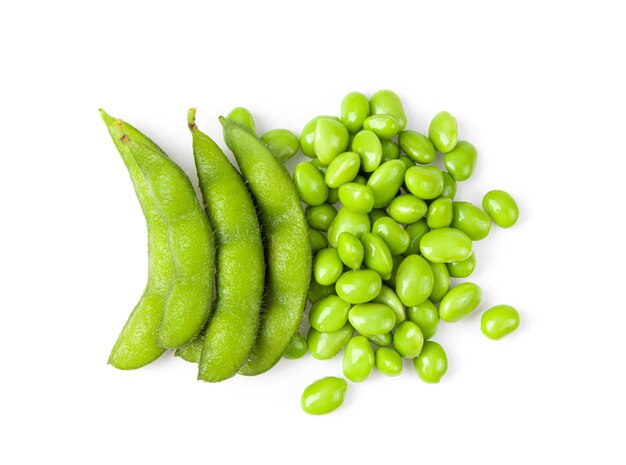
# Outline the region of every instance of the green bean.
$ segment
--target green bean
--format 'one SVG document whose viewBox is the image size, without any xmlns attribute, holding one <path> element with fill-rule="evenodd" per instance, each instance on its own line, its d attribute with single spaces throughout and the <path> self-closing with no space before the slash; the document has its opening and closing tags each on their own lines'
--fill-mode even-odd
<svg viewBox="0 0 626 465">
<path fill-rule="evenodd" d="M 259 325 L 261 305 L 264 287 L 265 262 L 259 224 L 251 197 L 241 177 L 215 142 L 197 129 L 195 122 L 195 109 L 190 109 L 188 116 L 188 123 L 193 139 L 193 152 L 203 199 L 208 217 L 216 235 L 217 251 L 217 277 L 216 281 L 217 297 L 213 315 L 205 333 L 203 350 L 199 365 L 198 379 L 213 382 L 220 381 L 233 376 L 249 356 L 255 341 Z M 246 274 L 241 273 L 241 265 L 246 262 Z M 237 204 L 237 212 L 233 211 L 232 204 Z"/>
<path fill-rule="evenodd" d="M 267 132 L 261 136 L 261 140 L 267 144 L 269 149 L 276 157 L 280 161 L 284 162 L 293 157 L 298 152 L 299 146 L 299 139 L 290 131 L 286 129 L 274 129 Z"/>
<path fill-rule="evenodd" d="M 378 303 L 362 303 L 353 306 L 349 312 L 348 318 L 350 323 L 360 334 L 368 336 L 384 334 L 390 331 L 394 327 L 396 320 L 394 311 L 386 305 Z"/>
<path fill-rule="evenodd" d="M 320 119 L 328 119 L 336 121 L 339 121 L 339 118 L 332 116 L 321 115 L 314 118 L 307 123 L 302 130 L 300 136 L 300 149 L 304 155 L 311 158 L 315 158 L 316 156 L 314 148 L 315 134 L 317 124 Z"/>
<path fill-rule="evenodd" d="M 341 121 L 352 135 L 360 131 L 366 118 L 370 115 L 370 107 L 369 102 L 366 96 L 359 92 L 351 92 L 343 98 L 341 105 Z"/>
<path fill-rule="evenodd" d="M 389 307 L 394 311 L 396 318 L 396 323 L 400 323 L 406 320 L 405 308 L 396 293 L 389 286 L 383 285 L 380 292 L 371 302 L 384 304 Z"/>
<path fill-rule="evenodd" d="M 335 289 L 338 296 L 344 300 L 352 304 L 356 304 L 368 302 L 375 298 L 380 292 L 382 285 L 382 280 L 380 276 L 377 272 L 370 270 L 357 270 L 345 272 L 338 280 L 335 285 Z"/>
<path fill-rule="evenodd" d="M 362 185 L 357 183 L 347 183 L 339 187 L 339 198 L 344 207 L 355 213 L 367 213 L 372 210 L 374 202 L 374 194 L 371 188 L 366 185 Z"/>
<path fill-rule="evenodd" d="M 475 255 L 473 252 L 467 259 L 459 261 L 453 261 L 445 264 L 451 277 L 458 278 L 465 278 L 471 275 L 475 269 L 476 265 L 476 260 Z"/>
<path fill-rule="evenodd" d="M 342 365 L 342 369 L 344 376 L 354 382 L 361 382 L 368 378 L 372 371 L 375 363 L 375 355 L 371 346 L 366 337 L 362 336 L 355 336 L 348 343 L 345 350 Z"/>
<path fill-rule="evenodd" d="M 315 131 L 314 149 L 317 156 L 321 163 L 327 165 L 338 155 L 346 151 L 349 141 L 347 128 L 341 122 L 330 119 L 320 119 L 317 123 Z"/>
<path fill-rule="evenodd" d="M 388 115 L 373 115 L 366 118 L 363 124 L 364 129 L 374 132 L 380 140 L 387 140 L 397 135 L 399 131 L 399 124 L 395 117 Z"/>
<path fill-rule="evenodd" d="M 421 238 L 420 245 L 420 250 L 423 256 L 431 262 L 436 263 L 447 263 L 465 260 L 473 253 L 473 245 L 471 239 L 463 232 L 453 228 L 440 228 L 427 233 Z"/>
<path fill-rule="evenodd" d="M 407 225 L 405 229 L 409 236 L 410 240 L 408 248 L 405 252 L 407 255 L 418 254 L 420 253 L 420 245 L 422 237 L 431 230 L 424 219 L 422 219 L 414 223 Z"/>
<path fill-rule="evenodd" d="M 390 332 L 384 334 L 378 335 L 366 336 L 368 340 L 372 343 L 381 347 L 387 346 L 391 344 L 392 340 L 392 336 Z"/>
<path fill-rule="evenodd" d="M 324 181 L 324 177 L 316 167 L 309 162 L 301 162 L 294 168 L 293 177 L 298 193 L 302 201 L 309 205 L 321 205 L 327 200 L 328 194 L 328 187 Z"/>
<path fill-rule="evenodd" d="M 268 370 L 280 359 L 301 321 L 311 276 L 311 248 L 308 238 L 308 228 L 293 181 L 285 167 L 272 155 L 263 142 L 239 126 L 221 118 L 225 141 L 237 159 L 243 176 L 256 200 L 264 233 L 268 268 L 266 276 L 266 292 L 263 304 L 263 317 L 258 337 L 250 357 L 240 370 L 243 375 L 256 375 Z"/>
<path fill-rule="evenodd" d="M 325 181 L 328 186 L 332 188 L 338 188 L 344 184 L 348 183 L 354 180 L 358 173 L 360 168 L 360 159 L 359 155 L 353 152 L 344 152 L 331 161 L 325 175 Z"/>
<path fill-rule="evenodd" d="M 382 153 L 382 157 L 381 162 L 385 162 L 389 160 L 396 159 L 400 156 L 400 148 L 398 144 L 392 140 L 381 140 Z"/>
<path fill-rule="evenodd" d="M 433 341 L 426 341 L 419 356 L 413 360 L 414 366 L 420 378 L 424 381 L 430 383 L 438 383 L 447 371 L 448 365 L 447 357 L 443 348 L 437 343 Z"/>
<path fill-rule="evenodd" d="M 406 127 L 407 121 L 406 115 L 402 104 L 397 94 L 390 90 L 380 90 L 373 94 L 370 100 L 370 113 L 373 115 L 391 115 L 398 121 L 399 129 L 401 132 Z"/>
<path fill-rule="evenodd" d="M 283 358 L 290 359 L 298 359 L 302 357 L 306 354 L 308 346 L 307 344 L 307 340 L 301 335 L 299 331 L 296 331 L 292 337 L 288 346 L 284 354 L 283 353 Z"/>
<path fill-rule="evenodd" d="M 397 326 L 393 335 L 393 339 L 394 347 L 401 356 L 405 358 L 416 358 L 420 353 L 424 343 L 424 337 L 419 326 L 411 321 L 404 321 Z"/>
<path fill-rule="evenodd" d="M 431 300 L 434 302 L 439 302 L 445 295 L 448 291 L 450 287 L 450 278 L 448 270 L 445 263 L 434 263 L 428 262 L 433 274 L 434 279 L 433 288 L 429 298 Z"/>
<path fill-rule="evenodd" d="M 319 251 L 315 256 L 313 267 L 314 276 L 316 281 L 320 284 L 325 286 L 334 284 L 343 271 L 343 265 L 335 248 L 326 248 Z"/>
<path fill-rule="evenodd" d="M 433 273 L 427 261 L 419 255 L 408 255 L 402 262 L 397 270 L 396 279 L 396 293 L 404 305 L 409 306 L 415 306 L 426 300 L 430 295 L 432 291 L 434 283 Z"/>
<path fill-rule="evenodd" d="M 321 203 L 323 204 L 308 206 L 305 210 L 305 217 L 310 227 L 322 231 L 327 231 L 335 218 L 337 214 L 336 208 L 332 205 L 328 203 Z"/>
<path fill-rule="evenodd" d="M 340 407 L 344 400 L 345 393 L 347 389 L 347 382 L 341 378 L 333 377 L 327 377 L 316 381 L 307 387 L 304 391 L 301 398 L 301 406 L 304 411 L 312 415 L 322 415 L 330 413 Z"/>
<path fill-rule="evenodd" d="M 348 321 L 348 315 L 351 305 L 335 295 L 331 295 L 316 302 L 310 309 L 308 317 L 310 326 L 321 332 L 335 332 L 342 328 Z"/>
<path fill-rule="evenodd" d="M 396 285 L 396 277 L 397 271 L 400 265 L 404 258 L 404 256 L 402 255 L 394 255 L 392 256 L 393 264 L 393 268 L 391 273 L 391 277 L 389 279 L 385 280 L 385 284 L 393 289 L 395 289 Z"/>
<path fill-rule="evenodd" d="M 517 222 L 519 215 L 519 209 L 515 201 L 511 195 L 504 191 L 500 190 L 493 190 L 486 193 L 482 202 L 483 207 L 495 224 L 502 228 L 508 228 L 512 226 Z"/>
<path fill-rule="evenodd" d="M 345 346 L 351 338 L 354 331 L 352 326 L 347 322 L 343 327 L 336 331 L 332 332 L 320 332 L 313 328 L 309 329 L 307 340 L 309 350 L 312 356 L 319 360 L 326 360 L 335 357 Z"/>
<path fill-rule="evenodd" d="M 423 200 L 411 194 L 403 194 L 394 198 L 387 207 L 386 211 L 389 216 L 398 222 L 407 224 L 414 223 L 421 219 L 428 212 L 428 207 Z"/>
<path fill-rule="evenodd" d="M 403 365 L 401 356 L 393 349 L 386 347 L 381 347 L 376 350 L 375 357 L 375 364 L 380 373 L 386 376 L 397 376 L 401 374 Z"/>
<path fill-rule="evenodd" d="M 382 216 L 373 223 L 372 232 L 380 236 L 387 246 L 392 255 L 399 255 L 405 252 L 409 246 L 410 242 L 409 234 L 392 218 L 386 216 Z"/>
<path fill-rule="evenodd" d="M 443 174 L 437 167 L 431 166 L 413 166 L 406 171 L 405 178 L 406 187 L 415 196 L 422 199 L 428 200 L 437 198 L 441 193 L 443 189 Z"/>
<path fill-rule="evenodd" d="M 516 309 L 508 305 L 498 305 L 489 309 L 482 315 L 481 322 L 481 330 L 487 337 L 493 340 L 497 340 L 502 338 L 516 330 L 520 323 L 520 319 L 519 314 Z"/>
<path fill-rule="evenodd" d="M 363 213 L 355 213 L 344 207 L 339 209 L 337 215 L 328 229 L 328 242 L 333 247 L 337 247 L 338 239 L 339 235 L 343 232 L 350 232 L 360 239 L 364 234 L 370 230 L 371 223 L 367 214 Z"/>
<path fill-rule="evenodd" d="M 324 177 L 328 167 L 328 166 L 322 163 L 318 158 L 315 158 L 310 161 L 311 166 L 312 164 Z"/>
<path fill-rule="evenodd" d="M 365 176 L 361 175 L 357 175 L 354 179 L 353 182 L 364 185 L 366 185 L 368 180 Z"/>
<path fill-rule="evenodd" d="M 454 179 L 447 171 L 443 171 L 442 173 L 444 181 L 443 189 L 440 195 L 443 197 L 447 197 L 453 200 L 456 194 L 457 189 L 457 185 Z"/>
<path fill-rule="evenodd" d="M 366 184 L 374 191 L 374 208 L 379 208 L 386 207 L 392 199 L 396 196 L 402 185 L 405 178 L 406 166 L 401 160 L 390 160 L 380 165 L 371 175 Z"/>
<path fill-rule="evenodd" d="M 398 160 L 402 161 L 406 168 L 407 169 L 413 166 L 415 166 L 415 162 L 412 159 L 405 155 L 400 155 L 398 158 Z"/>
<path fill-rule="evenodd" d="M 309 237 L 311 245 L 312 251 L 315 255 L 319 250 L 326 248 L 328 244 L 327 240 L 323 233 L 317 230 L 313 229 L 309 229 Z"/>
<path fill-rule="evenodd" d="M 364 249 L 364 260 L 366 267 L 379 273 L 382 279 L 390 279 L 393 266 L 392 255 L 384 241 L 380 237 L 375 234 L 369 232 L 364 234 L 362 241 Z"/>
<path fill-rule="evenodd" d="M 227 115 L 227 119 L 242 126 L 256 136 L 256 128 L 254 120 L 252 115 L 250 111 L 245 108 L 241 107 L 236 107 Z"/>
<path fill-rule="evenodd" d="M 336 204 L 339 200 L 338 193 L 338 189 L 336 188 L 330 188 L 327 200 L 327 203 L 331 204 Z"/>
<path fill-rule="evenodd" d="M 453 203 L 451 199 L 446 197 L 440 197 L 436 199 L 429 205 L 427 215 L 427 224 L 432 229 L 437 229 L 450 226 L 453 220 Z"/>
<path fill-rule="evenodd" d="M 477 207 L 468 202 L 453 202 L 452 206 L 453 212 L 453 219 L 451 223 L 451 227 L 462 231 L 473 241 L 481 240 L 487 237 L 491 228 L 491 222 L 487 214 Z"/>
<path fill-rule="evenodd" d="M 435 150 L 432 143 L 424 135 L 412 130 L 400 132 L 398 140 L 402 150 L 412 161 L 422 164 L 432 163 L 435 158 Z"/>
<path fill-rule="evenodd" d="M 419 326 L 425 339 L 430 339 L 436 334 L 439 324 L 440 319 L 438 310 L 434 303 L 429 300 L 426 300 L 418 305 L 407 308 L 407 318 Z"/>
<path fill-rule="evenodd" d="M 364 248 L 362 242 L 350 232 L 342 232 L 339 236 L 337 244 L 337 250 L 339 257 L 344 264 L 351 269 L 356 270 L 360 268 L 364 258 Z"/>
<path fill-rule="evenodd" d="M 307 295 L 308 300 L 313 304 L 321 299 L 331 295 L 335 295 L 335 286 L 333 285 L 323 286 L 316 282 L 315 279 L 312 279 L 309 288 Z"/>
<path fill-rule="evenodd" d="M 463 318 L 473 311 L 480 303 L 482 298 L 482 289 L 477 285 L 470 282 L 465 282 L 453 288 L 445 295 L 440 304 L 439 313 L 441 320 L 448 322 L 454 322 Z"/>
<path fill-rule="evenodd" d="M 464 141 L 458 141 L 456 147 L 451 151 L 445 154 L 444 159 L 444 164 L 447 170 L 450 174 L 457 182 L 466 180 L 470 178 L 475 168 L 477 160 L 477 152 L 474 146 L 468 142 Z"/>
<path fill-rule="evenodd" d="M 429 127 L 429 138 L 437 151 L 444 153 L 451 151 L 456 145 L 458 137 L 458 132 L 456 119 L 449 113 L 444 110 L 436 115 L 432 120 Z"/>
<path fill-rule="evenodd" d="M 368 130 L 362 130 L 355 135 L 351 143 L 351 150 L 359 155 L 361 163 L 361 168 L 365 173 L 373 172 L 380 165 L 382 158 L 382 146 L 379 139 L 376 134 Z"/>
<path fill-rule="evenodd" d="M 379 219 L 384 217 L 388 217 L 384 209 L 380 208 L 375 208 L 368 212 L 368 216 L 372 225 Z"/>
</svg>

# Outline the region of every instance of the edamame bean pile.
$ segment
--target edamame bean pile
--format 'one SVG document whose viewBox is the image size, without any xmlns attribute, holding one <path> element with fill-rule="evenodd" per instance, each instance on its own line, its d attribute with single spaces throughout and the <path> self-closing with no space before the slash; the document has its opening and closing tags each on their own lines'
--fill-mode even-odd
<svg viewBox="0 0 626 465">
<path fill-rule="evenodd" d="M 281 358 L 297 359 L 309 352 L 315 359 L 332 359 L 342 352 L 342 375 L 354 384 L 366 380 L 376 368 L 383 376 L 400 376 L 405 358 L 411 360 L 417 374 L 426 383 L 439 383 L 449 367 L 445 349 L 434 340 L 441 323 L 458 322 L 481 306 L 482 288 L 469 280 L 451 287 L 451 278 L 469 278 L 477 265 L 472 243 L 487 238 L 493 223 L 504 229 L 518 221 L 519 209 L 511 195 L 499 189 L 484 193 L 482 207 L 456 199 L 457 183 L 469 180 L 477 165 L 477 149 L 469 142 L 458 139 L 457 120 L 445 110 L 434 116 L 426 134 L 407 128 L 407 117 L 399 97 L 391 90 L 381 90 L 370 96 L 351 91 L 341 102 L 339 116 L 318 116 L 308 121 L 298 137 L 287 129 L 273 129 L 258 137 L 252 113 L 238 106 L 221 120 L 226 145 L 232 150 L 240 170 L 234 168 L 218 145 L 195 125 L 195 108 L 189 111 L 188 122 L 203 203 L 199 202 L 185 173 L 147 137 L 128 124 L 100 112 L 131 177 L 148 226 L 149 273 L 147 287 L 114 346 L 108 363 L 120 369 L 136 369 L 158 358 L 168 348 L 182 358 L 198 364 L 198 378 L 213 383 L 237 375 L 258 375 L 272 368 Z M 305 412 L 316 415 L 332 412 L 342 404 L 349 385 L 344 378 L 330 376 L 313 382 L 302 393 L 301 406 Z M 518 329 L 520 317 L 511 305 L 498 305 L 483 312 L 480 329 L 489 339 L 499 339 Z M 282 163 L 299 152 L 311 159 L 297 164 L 292 177 Z M 444 171 L 433 164 L 438 156 L 443 158 Z M 304 318 L 307 297 L 311 305 Z"/>
</svg>

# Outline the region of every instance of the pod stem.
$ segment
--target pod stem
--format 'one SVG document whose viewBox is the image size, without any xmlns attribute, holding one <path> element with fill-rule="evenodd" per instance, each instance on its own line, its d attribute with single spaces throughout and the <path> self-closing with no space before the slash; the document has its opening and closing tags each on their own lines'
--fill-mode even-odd
<svg viewBox="0 0 626 465">
<path fill-rule="evenodd" d="M 197 130 L 197 126 L 195 122 L 197 108 L 193 107 L 188 110 L 188 114 L 187 118 L 188 122 L 188 126 L 191 131 Z"/>
</svg>

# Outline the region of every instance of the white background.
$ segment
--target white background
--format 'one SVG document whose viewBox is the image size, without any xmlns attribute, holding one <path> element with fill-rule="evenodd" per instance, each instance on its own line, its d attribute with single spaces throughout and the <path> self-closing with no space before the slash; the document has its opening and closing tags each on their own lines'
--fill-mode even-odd
<svg viewBox="0 0 626 465">
<path fill-rule="evenodd" d="M 620 2 L 410 2 L 390 1 L 228 2 L 109 2 L 3 2 L 0 8 L 0 102 L 1 310 L 0 462 L 4 464 L 39 463 L 335 463 L 580 463 L 625 464 L 624 287 L 624 203 L 626 74 L 623 67 L 626 36 Z M 297 132 L 311 116 L 338 112 L 339 102 L 348 90 L 371 92 L 390 87 L 404 99 L 410 127 L 424 132 L 432 115 L 444 108 L 457 116 L 461 137 L 473 141 L 481 154 L 475 177 L 459 188 L 459 197 L 478 203 L 486 190 L 503 187 L 517 198 L 522 212 L 517 228 L 493 231 L 488 239 L 476 245 L 479 267 L 472 279 L 484 288 L 484 307 L 506 302 L 519 308 L 523 322 L 518 332 L 496 343 L 479 333 L 480 311 L 460 323 L 443 326 L 436 337 L 449 351 L 450 371 L 439 385 L 422 384 L 408 362 L 401 378 L 385 378 L 375 373 L 366 383 L 350 385 L 344 406 L 332 415 L 311 418 L 299 409 L 301 389 L 320 376 L 340 374 L 340 359 L 283 361 L 267 375 L 210 385 L 195 381 L 195 367 L 169 355 L 140 371 L 122 372 L 105 365 L 110 347 L 142 291 L 146 275 L 146 227 L 126 171 L 97 113 L 99 106 L 143 129 L 195 179 L 186 115 L 188 106 L 198 106 L 198 125 L 221 143 L 217 116 L 241 104 L 253 110 L 259 131 L 285 126 Z"/>
</svg>

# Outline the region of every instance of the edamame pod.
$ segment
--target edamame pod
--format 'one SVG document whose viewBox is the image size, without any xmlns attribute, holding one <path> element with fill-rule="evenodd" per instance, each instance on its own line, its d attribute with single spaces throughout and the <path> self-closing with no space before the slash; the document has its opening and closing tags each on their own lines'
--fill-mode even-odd
<svg viewBox="0 0 626 465">
<path fill-rule="evenodd" d="M 191 363 L 199 363 L 201 358 L 202 351 L 204 344 L 204 335 L 202 332 L 199 336 L 188 343 L 186 345 L 175 350 L 175 356 L 182 358 L 182 359 Z"/>
</svg>

